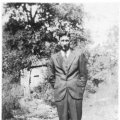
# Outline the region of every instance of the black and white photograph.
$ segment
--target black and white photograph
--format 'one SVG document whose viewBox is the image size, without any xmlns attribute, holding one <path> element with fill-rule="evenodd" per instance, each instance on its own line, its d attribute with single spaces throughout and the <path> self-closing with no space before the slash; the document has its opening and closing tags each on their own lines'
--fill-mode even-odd
<svg viewBox="0 0 120 120">
<path fill-rule="evenodd" d="M 118 100 L 119 86 L 118 78 L 119 66 L 119 26 L 119 3 L 115 2 L 75 2 L 76 1 L 68 2 L 49 2 L 34 1 L 22 2 L 12 2 L 10 1 L 2 3 L 1 21 L 2 33 L 1 47 L 2 49 L 2 64 L 1 68 L 2 74 L 1 86 L 2 90 L 1 101 L 2 101 L 1 108 L 1 120 L 119 120 Z"/>
</svg>

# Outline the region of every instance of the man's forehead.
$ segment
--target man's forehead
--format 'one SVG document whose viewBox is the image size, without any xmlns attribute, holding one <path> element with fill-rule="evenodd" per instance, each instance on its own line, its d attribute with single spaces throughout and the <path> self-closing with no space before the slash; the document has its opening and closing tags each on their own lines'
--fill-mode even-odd
<svg viewBox="0 0 120 120">
<path fill-rule="evenodd" d="M 69 40 L 69 37 L 67 36 L 63 36 L 59 39 L 62 40 L 67 40 L 65 39 Z"/>
</svg>

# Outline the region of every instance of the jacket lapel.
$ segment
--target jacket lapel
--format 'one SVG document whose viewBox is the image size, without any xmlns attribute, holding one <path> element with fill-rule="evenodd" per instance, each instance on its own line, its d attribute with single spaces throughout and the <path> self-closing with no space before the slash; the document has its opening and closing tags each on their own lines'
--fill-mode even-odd
<svg viewBox="0 0 120 120">
<path fill-rule="evenodd" d="M 62 67 L 63 69 L 62 63 L 63 65 L 63 58 L 60 51 L 57 55 L 57 58 L 56 59 L 61 69 Z"/>
<path fill-rule="evenodd" d="M 73 62 L 76 57 L 76 56 L 73 50 L 71 50 L 71 52 L 68 58 L 68 70 L 69 70 Z"/>
</svg>

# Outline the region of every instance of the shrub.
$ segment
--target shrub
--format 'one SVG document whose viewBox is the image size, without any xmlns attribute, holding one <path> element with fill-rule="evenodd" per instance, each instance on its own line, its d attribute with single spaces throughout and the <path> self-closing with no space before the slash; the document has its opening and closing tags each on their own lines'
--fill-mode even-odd
<svg viewBox="0 0 120 120">
<path fill-rule="evenodd" d="M 23 91 L 20 85 L 18 84 L 12 84 L 8 81 L 12 81 L 10 79 L 13 77 L 11 76 L 5 76 L 3 79 L 2 95 L 2 119 L 5 120 L 9 118 L 12 118 L 13 117 L 12 110 L 14 109 L 18 109 L 20 108 L 19 101 L 18 103 L 19 98 L 23 95 Z"/>
</svg>

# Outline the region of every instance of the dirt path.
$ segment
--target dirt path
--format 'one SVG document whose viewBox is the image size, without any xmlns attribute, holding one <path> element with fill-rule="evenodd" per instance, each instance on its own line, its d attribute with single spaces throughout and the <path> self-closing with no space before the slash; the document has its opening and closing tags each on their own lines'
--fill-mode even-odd
<svg viewBox="0 0 120 120">
<path fill-rule="evenodd" d="M 94 94 L 88 94 L 86 91 L 84 95 L 83 106 L 83 113 L 82 120 L 118 120 L 118 100 L 117 102 L 118 96 L 113 84 L 106 86 L 106 84 L 100 84 L 102 85 L 98 88 L 96 93 Z M 14 117 L 17 118 L 13 120 L 59 120 L 57 115 L 57 111 L 55 107 L 51 107 L 51 106 L 46 104 L 43 100 L 37 99 L 32 99 L 30 100 L 23 98 L 20 101 L 20 102 L 22 109 L 23 113 L 20 114 L 20 111 L 14 111 Z M 114 89 L 111 89 L 112 88 Z"/>
<path fill-rule="evenodd" d="M 95 100 L 89 99 L 85 99 L 83 103 L 83 113 L 82 120 L 118 120 L 117 116 L 118 114 L 117 107 L 118 109 L 117 105 L 117 103 L 116 101 L 112 101 L 112 99 L 107 99 Z M 52 106 L 46 105 L 43 101 L 36 99 L 32 100 L 34 101 L 26 101 L 24 104 L 24 100 L 21 101 L 24 109 L 22 110 L 27 113 L 25 114 L 21 114 L 20 116 L 20 114 L 15 116 L 16 120 L 59 120 L 57 116 L 57 113 L 56 108 L 50 107 Z M 94 97 L 92 98 L 94 99 Z"/>
</svg>

